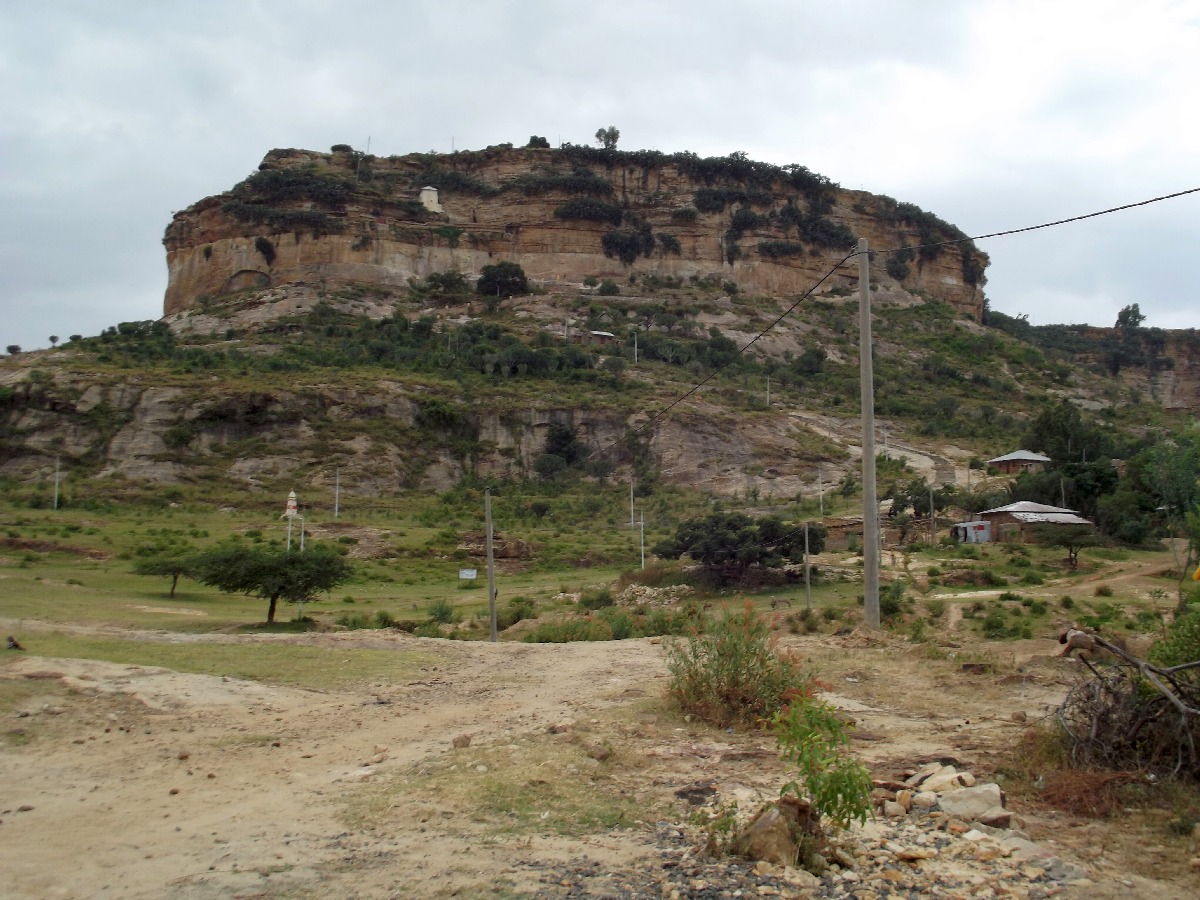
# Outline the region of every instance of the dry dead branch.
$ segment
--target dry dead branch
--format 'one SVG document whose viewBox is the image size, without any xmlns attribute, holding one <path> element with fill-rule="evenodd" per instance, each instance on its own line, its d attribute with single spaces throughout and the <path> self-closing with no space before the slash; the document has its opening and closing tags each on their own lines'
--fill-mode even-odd
<svg viewBox="0 0 1200 900">
<path fill-rule="evenodd" d="M 1119 770 L 1135 769 L 1162 776 L 1173 775 L 1200 781 L 1200 661 L 1167 668 L 1151 664 L 1096 634 L 1089 635 L 1095 646 L 1111 654 L 1113 661 L 1101 663 L 1080 655 L 1091 676 L 1072 687 L 1058 710 L 1058 719 L 1070 741 L 1072 761 L 1077 767 Z"/>
</svg>

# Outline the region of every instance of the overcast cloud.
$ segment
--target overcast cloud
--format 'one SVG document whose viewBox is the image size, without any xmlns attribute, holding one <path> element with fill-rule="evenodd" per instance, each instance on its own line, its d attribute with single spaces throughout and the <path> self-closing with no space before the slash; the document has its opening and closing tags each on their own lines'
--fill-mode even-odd
<svg viewBox="0 0 1200 900">
<path fill-rule="evenodd" d="M 319 149 L 341 142 L 382 155 L 524 142 L 531 134 L 586 144 L 600 126 L 617 125 L 623 147 L 722 155 L 738 150 L 771 163 L 800 163 L 844 185 L 916 203 L 973 235 L 1017 228 L 1200 186 L 1200 2 L 1196 0 L 976 0 L 971 1 L 641 0 L 445 0 L 347 3 L 328 0 L 173 2 L 8 0 L 0 11 L 0 346 L 47 347 L 49 335 L 94 334 L 112 323 L 160 316 L 167 272 L 161 236 L 173 212 L 242 180 L 274 146 Z M 987 291 L 992 307 L 1033 321 L 1111 325 L 1121 307 L 1138 302 L 1150 326 L 1200 328 L 1200 301 L 1184 266 L 1200 244 L 1200 194 L 1089 221 L 980 243 L 991 258 Z"/>
</svg>

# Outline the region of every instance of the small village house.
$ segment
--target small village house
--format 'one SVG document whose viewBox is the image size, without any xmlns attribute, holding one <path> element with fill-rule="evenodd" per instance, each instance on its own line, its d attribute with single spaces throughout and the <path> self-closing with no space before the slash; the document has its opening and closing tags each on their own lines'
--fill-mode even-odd
<svg viewBox="0 0 1200 900">
<path fill-rule="evenodd" d="M 1028 542 L 1032 539 L 1032 525 L 1083 525 L 1094 526 L 1091 521 L 1078 515 L 1077 511 L 1026 501 L 1019 501 L 1005 506 L 981 512 L 977 520 L 990 525 L 992 540 L 999 541 Z"/>
<path fill-rule="evenodd" d="M 1042 471 L 1047 463 L 1051 461 L 1049 457 L 1022 449 L 987 461 L 987 466 L 996 468 L 1002 473 L 1007 475 L 1018 474 L 1027 472 L 1034 473 Z"/>
</svg>

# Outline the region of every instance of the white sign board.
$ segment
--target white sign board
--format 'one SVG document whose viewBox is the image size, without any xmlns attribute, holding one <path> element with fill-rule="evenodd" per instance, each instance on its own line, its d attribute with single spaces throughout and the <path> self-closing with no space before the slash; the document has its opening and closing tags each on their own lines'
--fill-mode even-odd
<svg viewBox="0 0 1200 900">
<path fill-rule="evenodd" d="M 477 570 L 474 568 L 463 568 L 459 570 L 459 578 L 462 580 L 475 580 L 477 577 Z"/>
</svg>

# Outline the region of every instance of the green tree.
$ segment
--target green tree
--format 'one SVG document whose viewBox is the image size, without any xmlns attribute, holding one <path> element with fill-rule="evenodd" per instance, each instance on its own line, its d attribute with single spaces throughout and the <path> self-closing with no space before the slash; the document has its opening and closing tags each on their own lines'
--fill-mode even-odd
<svg viewBox="0 0 1200 900">
<path fill-rule="evenodd" d="M 190 549 L 175 549 L 135 562 L 134 572 L 139 575 L 155 577 L 167 577 L 171 579 L 169 597 L 174 598 L 179 577 L 193 577 L 197 570 L 196 552 Z"/>
<path fill-rule="evenodd" d="M 1141 313 L 1138 303 L 1125 306 L 1119 312 L 1116 320 L 1115 327 L 1124 330 L 1130 330 L 1138 328 L 1147 317 Z"/>
<path fill-rule="evenodd" d="M 527 148 L 550 148 L 550 144 L 547 138 L 541 136 L 531 135 L 527 144 Z"/>
<path fill-rule="evenodd" d="M 248 547 L 232 543 L 219 546 L 200 553 L 195 557 L 195 578 L 202 583 L 228 593 L 241 593 L 268 600 L 267 624 L 274 623 L 278 600 L 296 603 L 312 602 L 320 594 L 346 581 L 353 573 L 351 565 L 336 551 L 322 545 L 311 545 L 302 553 L 269 548 Z"/>
<path fill-rule="evenodd" d="M 1061 547 L 1067 551 L 1069 567 L 1074 568 L 1078 567 L 1078 556 L 1081 549 L 1103 544 L 1103 539 L 1092 525 L 1058 525 L 1044 524 L 1032 526 L 1031 532 L 1036 543 L 1046 548 Z"/>
<path fill-rule="evenodd" d="M 611 151 L 616 149 L 620 134 L 619 130 L 614 125 L 607 128 L 601 128 L 597 130 L 595 137 L 598 143 L 600 143 L 603 149 Z"/>
<path fill-rule="evenodd" d="M 674 537 L 663 541 L 653 547 L 653 553 L 661 558 L 676 559 L 685 553 L 705 567 L 719 582 L 737 581 L 752 566 L 778 567 L 786 560 L 799 560 L 803 558 L 804 542 L 804 525 L 787 524 L 777 517 L 768 517 L 756 520 L 740 513 L 713 513 L 706 517 L 680 522 Z M 822 552 L 826 535 L 824 527 L 817 523 L 809 523 L 809 551 L 814 554 Z"/>
<path fill-rule="evenodd" d="M 478 293 L 486 296 L 511 297 L 528 293 L 528 284 L 526 275 L 521 266 L 511 262 L 502 262 L 497 264 L 485 265 L 482 269 L 476 287 Z"/>
<path fill-rule="evenodd" d="M 6 346 L 6 350 L 9 355 L 18 355 L 22 349 L 20 345 L 12 344 Z"/>
<path fill-rule="evenodd" d="M 1064 399 L 1060 403 L 1047 405 L 1031 422 L 1024 435 L 1024 446 L 1031 450 L 1041 452 L 1052 459 L 1052 467 L 1056 468 L 1069 462 L 1094 461 L 1112 456 L 1112 441 L 1108 436 L 1084 420 L 1078 408 L 1068 400 Z"/>
</svg>

